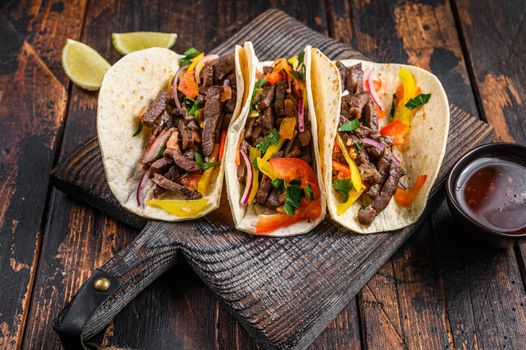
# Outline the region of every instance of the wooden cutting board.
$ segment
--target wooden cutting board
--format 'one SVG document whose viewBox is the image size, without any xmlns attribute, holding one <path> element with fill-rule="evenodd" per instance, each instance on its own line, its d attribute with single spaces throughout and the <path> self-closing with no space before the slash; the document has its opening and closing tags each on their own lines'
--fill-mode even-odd
<svg viewBox="0 0 526 350">
<path fill-rule="evenodd" d="M 83 337 L 88 339 L 103 329 L 111 319 L 133 298 L 156 278 L 183 257 L 210 288 L 228 307 L 250 335 L 265 348 L 280 349 L 302 349 L 308 346 L 374 274 L 416 230 L 419 225 L 443 198 L 443 184 L 447 174 L 455 162 L 465 153 L 476 146 L 492 139 L 491 127 L 451 105 L 451 121 L 446 156 L 425 213 L 417 223 L 405 229 L 390 233 L 362 236 L 352 234 L 326 219 L 310 234 L 288 238 L 269 238 L 255 237 L 238 232 L 234 229 L 225 195 L 220 209 L 206 217 L 192 222 L 178 223 L 149 222 L 128 212 L 118 204 L 107 186 L 97 141 L 93 139 L 80 147 L 54 169 L 51 177 L 54 184 L 63 191 L 99 209 L 108 215 L 142 230 L 133 243 L 99 269 L 119 280 L 119 287 L 109 293 L 91 316 L 84 328 Z M 363 56 L 346 45 L 315 32 L 280 11 L 269 9 L 213 51 L 220 54 L 231 51 L 235 44 L 241 44 L 247 40 L 253 41 L 257 55 L 262 61 L 295 54 L 309 44 L 320 49 L 333 60 Z"/>
</svg>

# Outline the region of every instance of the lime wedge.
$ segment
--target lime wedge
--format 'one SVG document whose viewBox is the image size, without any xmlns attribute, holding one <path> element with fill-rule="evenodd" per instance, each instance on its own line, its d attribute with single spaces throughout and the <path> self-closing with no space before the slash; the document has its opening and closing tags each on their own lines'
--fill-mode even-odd
<svg viewBox="0 0 526 350">
<path fill-rule="evenodd" d="M 112 33 L 112 40 L 114 48 L 120 53 L 124 55 L 136 51 L 153 47 L 170 48 L 175 44 L 177 38 L 177 34 L 173 33 L 147 32 L 132 32 L 128 33 Z"/>
<path fill-rule="evenodd" d="M 111 66 L 99 53 L 92 48 L 80 42 L 74 40 L 68 39 L 62 51 L 62 65 L 65 72 L 70 79 L 77 85 L 84 89 L 92 91 L 98 90 L 100 87 L 105 73 Z"/>
</svg>

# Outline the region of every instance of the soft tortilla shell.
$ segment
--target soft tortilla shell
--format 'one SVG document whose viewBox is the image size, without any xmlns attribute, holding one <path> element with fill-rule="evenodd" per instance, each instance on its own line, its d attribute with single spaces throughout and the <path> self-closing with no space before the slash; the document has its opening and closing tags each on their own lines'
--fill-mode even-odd
<svg viewBox="0 0 526 350">
<path fill-rule="evenodd" d="M 159 91 L 163 89 L 174 76 L 179 67 L 179 55 L 170 50 L 162 48 L 152 48 L 139 51 L 126 55 L 110 68 L 104 77 L 99 94 L 97 116 L 97 130 L 106 176 L 110 189 L 121 205 L 133 213 L 146 218 L 168 221 L 178 221 L 191 219 L 205 215 L 219 206 L 223 177 L 223 161 L 219 171 L 211 181 L 207 197 L 209 204 L 207 208 L 194 217 L 181 217 L 168 213 L 162 209 L 145 205 L 138 207 L 136 200 L 136 190 L 143 172 L 138 165 L 147 146 L 148 139 L 147 135 L 131 137 L 136 126 L 136 116 L 142 108 L 155 98 Z M 241 47 L 236 46 L 235 54 L 237 85 L 237 96 L 243 96 L 244 84 L 242 66 L 247 66 L 247 56 Z M 242 106 L 244 99 L 238 97 L 232 120 L 236 118 Z M 151 199 L 154 186 L 151 180 L 145 191 L 145 199 Z M 172 199 L 176 197 L 167 195 L 162 199 Z"/>
<path fill-rule="evenodd" d="M 237 178 L 237 168 L 235 163 L 238 150 L 238 145 L 250 111 L 250 99 L 249 97 L 239 117 L 231 126 L 228 135 L 228 143 L 229 147 L 226 156 L 226 165 L 225 173 L 227 185 L 227 192 L 232 214 L 236 228 L 247 233 L 255 234 L 255 228 L 258 216 L 252 206 L 245 208 L 240 203 L 242 193 L 241 186 Z M 325 215 L 325 191 L 321 181 L 322 177 L 320 162 L 320 156 L 317 147 L 313 147 L 315 163 L 315 169 L 319 183 L 321 196 L 322 212 L 319 218 L 311 222 L 305 221 L 301 221 L 295 224 L 264 234 L 257 234 L 266 236 L 279 237 L 287 237 L 307 233 L 316 227 L 322 220 Z M 252 48 L 250 48 L 251 56 L 249 53 L 250 65 L 251 69 L 248 81 L 247 96 L 252 96 L 256 79 L 256 72 L 264 66 L 272 64 L 272 62 L 259 62 Z M 317 121 L 313 104 L 311 87 L 307 83 L 307 94 L 313 146 L 318 144 Z M 306 81 L 310 81 L 311 50 L 309 45 L 305 50 L 305 56 L 304 60 L 307 72 Z"/>
<path fill-rule="evenodd" d="M 438 78 L 429 72 L 414 66 L 395 64 L 382 64 L 359 60 L 346 60 L 340 61 L 348 67 L 361 62 L 364 69 L 375 68 L 376 74 L 382 81 L 380 97 L 384 106 L 391 106 L 393 94 L 399 82 L 398 73 L 399 67 L 405 67 L 412 73 L 423 92 L 432 94 L 431 99 L 416 114 L 413 120 L 407 146 L 397 154 L 407 172 L 405 179 L 407 185 L 413 186 L 417 175 L 426 174 L 428 180 L 412 205 L 407 208 L 399 206 L 393 198 L 386 209 L 379 213 L 371 225 L 367 227 L 358 223 L 357 214 L 361 205 L 358 201 L 342 215 L 338 215 L 336 208 L 338 202 L 332 187 L 332 150 L 334 146 L 340 112 L 340 80 L 337 66 L 318 50 L 313 49 L 312 57 L 313 87 L 320 134 L 323 164 L 323 176 L 327 197 L 329 212 L 334 221 L 356 233 L 376 233 L 401 229 L 417 221 L 424 210 L 432 187 L 438 175 L 446 149 L 450 115 L 447 96 Z M 387 118 L 382 118 L 381 125 L 387 124 Z"/>
</svg>

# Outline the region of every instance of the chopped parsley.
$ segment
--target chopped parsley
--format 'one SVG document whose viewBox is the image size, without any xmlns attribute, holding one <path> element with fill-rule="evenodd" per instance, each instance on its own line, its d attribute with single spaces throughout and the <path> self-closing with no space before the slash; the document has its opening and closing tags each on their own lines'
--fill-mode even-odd
<svg viewBox="0 0 526 350">
<path fill-rule="evenodd" d="M 296 209 L 300 208 L 300 202 L 302 197 L 304 193 L 300 187 L 293 185 L 289 183 L 286 189 L 286 196 L 285 203 L 283 208 L 286 214 L 290 215 L 294 215 Z"/>
<path fill-rule="evenodd" d="M 341 194 L 342 198 L 342 202 L 347 202 L 349 193 L 352 189 L 353 187 L 351 181 L 348 179 L 334 179 L 332 183 L 333 189 L 337 192 Z"/>
<path fill-rule="evenodd" d="M 159 150 L 156 156 L 156 159 L 160 159 L 163 155 L 163 154 L 166 149 L 166 145 L 163 145 Z"/>
<path fill-rule="evenodd" d="M 359 141 L 353 141 L 353 142 L 355 146 L 357 151 L 360 152 L 362 149 L 362 142 L 358 140 Z"/>
<path fill-rule="evenodd" d="M 191 48 L 184 52 L 184 56 L 183 57 L 180 61 L 180 63 L 179 63 L 181 67 L 191 64 L 192 60 L 201 53 L 197 49 L 193 48 Z"/>
<path fill-rule="evenodd" d="M 410 110 L 412 110 L 422 105 L 426 104 L 429 100 L 431 96 L 431 94 L 421 94 L 423 93 L 420 94 L 414 98 L 410 99 L 404 106 Z"/>
<path fill-rule="evenodd" d="M 285 183 L 283 179 L 274 178 L 276 179 L 272 180 L 272 185 L 276 188 L 280 190 L 285 190 L 286 186 L 285 187 Z"/>
<path fill-rule="evenodd" d="M 271 145 L 276 143 L 280 141 L 280 136 L 278 130 L 274 128 L 265 138 L 256 145 L 256 148 L 263 154 L 265 153 L 270 146 Z"/>
<path fill-rule="evenodd" d="M 338 130 L 339 131 L 349 132 L 354 133 L 354 132 L 361 124 L 357 119 L 353 119 L 353 120 L 346 122 L 339 127 Z"/>
<path fill-rule="evenodd" d="M 262 77 L 258 79 L 255 84 L 256 87 L 262 87 L 266 82 L 266 81 L 265 77 Z"/>
<path fill-rule="evenodd" d="M 200 169 L 204 171 L 214 166 L 222 164 L 219 162 L 204 162 L 203 158 L 201 154 L 197 152 L 196 151 L 194 155 L 195 159 L 195 160 L 199 168 Z"/>
</svg>

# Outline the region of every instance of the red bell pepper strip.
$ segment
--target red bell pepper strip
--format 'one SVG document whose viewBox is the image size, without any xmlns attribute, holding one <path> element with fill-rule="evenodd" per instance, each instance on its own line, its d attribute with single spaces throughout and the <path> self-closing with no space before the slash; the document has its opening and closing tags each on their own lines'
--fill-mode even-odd
<svg viewBox="0 0 526 350">
<path fill-rule="evenodd" d="M 342 173 L 345 179 L 346 178 L 350 178 L 351 174 L 350 169 L 349 171 L 349 166 L 346 165 L 333 160 L 332 163 L 334 169 L 340 173 Z"/>
<path fill-rule="evenodd" d="M 418 175 L 416 179 L 415 183 L 412 188 L 406 189 L 397 188 L 396 192 L 394 196 L 396 202 L 403 207 L 407 207 L 411 205 L 414 201 L 427 180 L 427 175 Z"/>
<path fill-rule="evenodd" d="M 271 215 L 259 215 L 256 227 L 256 234 L 260 234 L 270 232 L 282 227 L 289 226 L 294 224 L 302 220 L 313 220 L 317 218 L 321 215 L 321 201 L 319 197 L 311 202 L 307 202 L 303 199 L 301 208 L 296 210 L 294 215 L 289 215 L 284 213 L 280 213 Z"/>
<path fill-rule="evenodd" d="M 223 129 L 221 136 L 219 154 L 219 161 L 222 161 L 223 159 L 224 150 L 226 141 L 227 131 L 226 129 Z"/>
<path fill-rule="evenodd" d="M 409 132 L 409 127 L 401 121 L 398 120 L 386 125 L 380 130 L 380 134 L 384 136 L 388 136 L 393 137 L 393 145 L 402 145 L 406 143 L 405 137 Z"/>
</svg>

